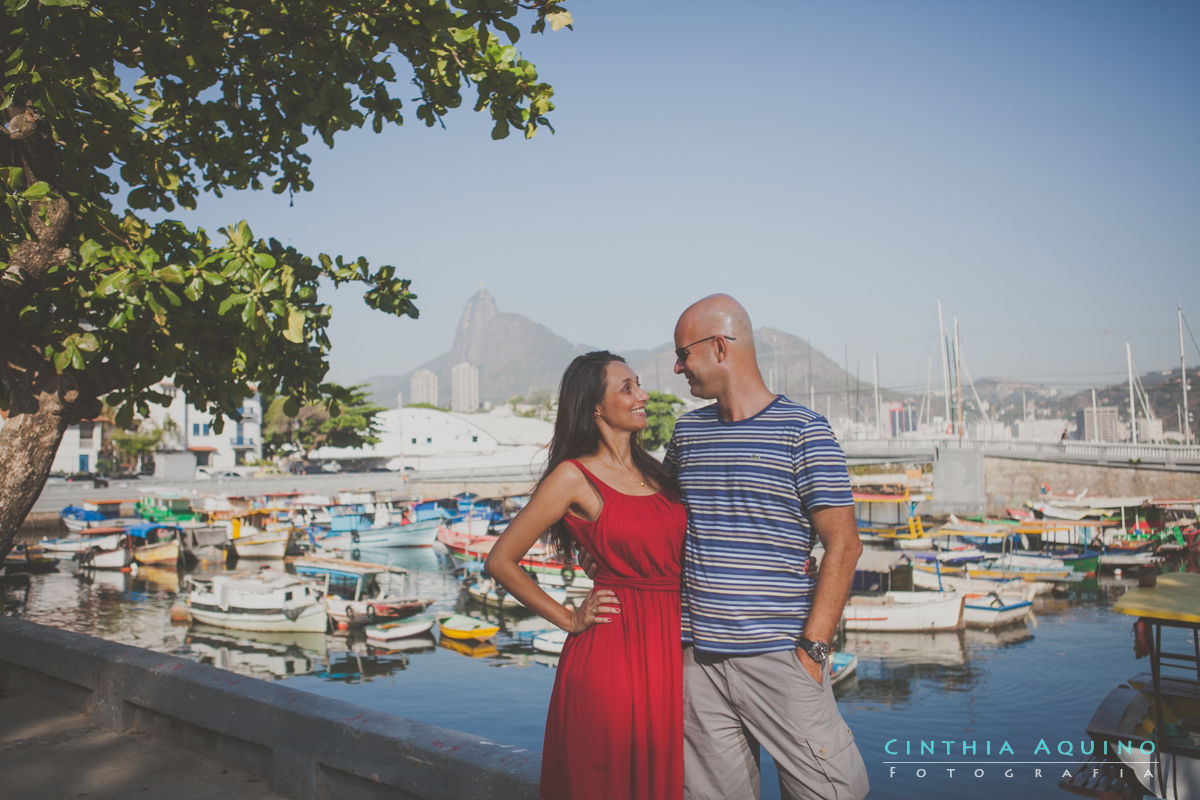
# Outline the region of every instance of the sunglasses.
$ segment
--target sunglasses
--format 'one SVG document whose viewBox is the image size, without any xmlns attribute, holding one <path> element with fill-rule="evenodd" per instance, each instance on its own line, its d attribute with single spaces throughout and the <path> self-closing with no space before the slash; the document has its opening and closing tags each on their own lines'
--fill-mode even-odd
<svg viewBox="0 0 1200 800">
<path fill-rule="evenodd" d="M 737 341 L 735 337 L 719 334 L 703 338 L 682 347 L 675 348 L 674 352 L 677 357 L 677 361 L 680 363 L 686 362 L 691 348 L 701 343 L 706 342 L 718 338 L 722 338 L 730 342 Z"/>
</svg>

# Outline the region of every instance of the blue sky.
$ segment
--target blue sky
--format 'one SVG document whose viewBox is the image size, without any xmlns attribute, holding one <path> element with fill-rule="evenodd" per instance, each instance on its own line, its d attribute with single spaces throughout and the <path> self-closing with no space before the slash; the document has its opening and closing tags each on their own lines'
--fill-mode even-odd
<svg viewBox="0 0 1200 800">
<path fill-rule="evenodd" d="M 522 38 L 519 46 L 556 90 L 555 133 L 493 143 L 488 119 L 465 108 L 446 118 L 447 129 L 427 129 L 410 114 L 403 129 L 345 136 L 332 151 L 313 146 L 315 191 L 288 201 L 265 192 L 205 199 L 193 219 L 211 229 L 245 217 L 259 236 L 275 236 L 306 251 L 363 255 L 412 279 L 422 318 L 400 321 L 365 309 L 356 290 L 333 293 L 333 379 L 349 383 L 371 375 L 404 372 L 449 348 L 463 304 L 482 284 L 503 311 L 524 314 L 572 341 L 622 351 L 666 343 L 680 309 L 707 293 L 728 290 L 744 302 L 754 321 L 796 334 L 868 378 L 876 352 L 883 385 L 921 392 L 931 355 L 938 381 L 936 299 L 942 299 L 947 326 L 958 316 L 967 368 L 974 378 L 1007 376 L 1080 388 L 1123 380 L 1127 340 L 1138 371 L 1178 368 L 1177 304 L 1200 337 L 1200 3 L 1055 0 L 992 2 L 606 2 L 571 4 L 575 29 Z M 1189 366 L 1200 364 L 1200 356 L 1185 330 Z"/>
</svg>

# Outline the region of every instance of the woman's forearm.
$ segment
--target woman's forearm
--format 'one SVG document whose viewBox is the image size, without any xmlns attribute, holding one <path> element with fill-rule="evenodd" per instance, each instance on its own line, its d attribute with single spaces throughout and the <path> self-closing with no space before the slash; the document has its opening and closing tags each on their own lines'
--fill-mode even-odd
<svg viewBox="0 0 1200 800">
<path fill-rule="evenodd" d="M 545 592 L 516 562 L 505 559 L 493 560 L 490 555 L 485 566 L 489 574 L 528 609 L 564 630 L 571 631 L 573 624 L 573 613 Z"/>
</svg>

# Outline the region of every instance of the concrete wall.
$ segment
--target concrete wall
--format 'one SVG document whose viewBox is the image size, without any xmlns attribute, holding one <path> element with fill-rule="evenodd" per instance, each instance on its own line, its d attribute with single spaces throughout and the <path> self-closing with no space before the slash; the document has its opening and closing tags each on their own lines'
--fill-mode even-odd
<svg viewBox="0 0 1200 800">
<path fill-rule="evenodd" d="M 1200 473 L 1115 466 L 1097 466 L 1021 460 L 989 457 L 984 459 L 984 466 L 989 513 L 1001 513 L 1006 506 L 1019 505 L 1039 497 L 1041 484 L 1047 483 L 1052 491 L 1077 493 L 1087 490 L 1090 495 L 1118 496 L 1153 496 L 1163 498 L 1200 498 Z M 935 498 L 939 490 L 935 482 Z"/>
<path fill-rule="evenodd" d="M 275 791 L 300 800 L 340 800 L 440 798 L 470 800 L 536 798 L 540 754 L 251 678 L 175 657 L 7 617 L 0 617 L 0 693 L 34 692 L 67 707 L 87 713 L 96 725 L 119 731 L 136 730 L 192 748 L 261 777 Z"/>
<path fill-rule="evenodd" d="M 929 509 L 935 514 L 977 514 L 983 512 L 986 504 L 984 458 L 980 451 L 946 449 L 938 448 L 933 463 L 933 500 Z"/>
</svg>

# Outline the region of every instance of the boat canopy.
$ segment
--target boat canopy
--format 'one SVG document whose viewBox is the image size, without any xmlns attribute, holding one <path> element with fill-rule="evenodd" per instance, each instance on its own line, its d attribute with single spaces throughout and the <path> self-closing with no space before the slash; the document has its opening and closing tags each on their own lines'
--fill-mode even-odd
<svg viewBox="0 0 1200 800">
<path fill-rule="evenodd" d="M 1117 612 L 1137 617 L 1181 622 L 1200 626 L 1200 574 L 1184 573 L 1158 575 L 1155 587 L 1141 587 L 1129 589 L 1113 607 Z"/>
</svg>

